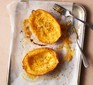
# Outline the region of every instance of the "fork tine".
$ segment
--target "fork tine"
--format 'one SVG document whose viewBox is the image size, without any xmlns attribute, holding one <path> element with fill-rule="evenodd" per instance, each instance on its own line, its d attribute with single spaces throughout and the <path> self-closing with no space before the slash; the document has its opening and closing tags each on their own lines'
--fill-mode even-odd
<svg viewBox="0 0 93 85">
<path fill-rule="evenodd" d="M 63 7 L 57 4 L 54 4 L 53 9 L 61 14 L 65 14 L 66 13 L 66 9 Z"/>
<path fill-rule="evenodd" d="M 65 17 L 68 10 L 61 6 L 57 4 L 54 4 L 53 9 L 62 15 L 65 15 Z M 70 35 L 74 33 L 76 33 L 77 37 L 78 40 L 78 35 L 76 30 L 74 26 L 73 26 L 71 21 L 69 21 L 67 22 L 68 30 L 68 35 Z"/>
</svg>

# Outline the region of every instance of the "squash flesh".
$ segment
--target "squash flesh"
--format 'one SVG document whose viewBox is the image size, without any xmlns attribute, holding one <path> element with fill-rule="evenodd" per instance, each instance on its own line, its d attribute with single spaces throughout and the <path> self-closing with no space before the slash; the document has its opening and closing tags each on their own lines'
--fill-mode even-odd
<svg viewBox="0 0 93 85">
<path fill-rule="evenodd" d="M 53 70 L 57 65 L 59 63 L 56 52 L 53 50 L 49 48 L 39 48 L 37 49 L 36 49 L 32 51 L 31 51 L 24 57 L 23 62 L 23 67 L 25 71 L 29 74 L 38 75 L 42 75 L 48 73 L 48 72 Z"/>
<path fill-rule="evenodd" d="M 29 18 L 29 20 L 32 32 L 37 36 L 38 40 L 44 43 L 48 43 L 51 44 L 57 41 L 61 35 L 61 29 L 59 24 L 56 20 L 51 14 L 44 10 L 39 9 L 34 11 L 33 11 Z"/>
</svg>

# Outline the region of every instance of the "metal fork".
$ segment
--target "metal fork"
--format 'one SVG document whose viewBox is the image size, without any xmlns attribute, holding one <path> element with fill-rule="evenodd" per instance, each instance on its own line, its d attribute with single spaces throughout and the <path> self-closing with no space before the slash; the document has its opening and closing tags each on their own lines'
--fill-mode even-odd
<svg viewBox="0 0 93 85">
<path fill-rule="evenodd" d="M 57 4 L 54 4 L 53 9 L 58 12 L 62 15 L 69 16 L 71 16 L 76 19 L 80 21 L 85 24 L 85 25 L 89 27 L 93 30 L 93 24 L 88 23 L 78 18 L 70 11 L 61 6 Z"/>
<path fill-rule="evenodd" d="M 77 19 L 75 16 L 73 16 L 71 12 L 57 4 L 56 3 L 53 7 L 53 9 L 62 15 L 66 16 L 69 17 L 67 16 L 72 16 Z M 76 41 L 76 42 L 80 52 L 81 52 L 83 63 L 86 69 L 89 65 L 88 62 L 79 44 L 77 40 Z M 76 33 L 76 37 L 78 38 L 78 35 L 75 31 L 76 30 L 72 28 L 74 28 L 72 25 L 71 30 L 73 30 L 71 33 L 74 31 Z M 82 21 L 82 20 L 81 19 L 81 21 Z"/>
</svg>

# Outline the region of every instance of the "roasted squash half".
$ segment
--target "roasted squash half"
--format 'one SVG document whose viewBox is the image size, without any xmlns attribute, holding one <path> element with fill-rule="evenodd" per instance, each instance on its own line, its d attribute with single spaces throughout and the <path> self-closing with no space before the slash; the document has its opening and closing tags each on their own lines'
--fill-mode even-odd
<svg viewBox="0 0 93 85">
<path fill-rule="evenodd" d="M 37 39 L 43 43 L 52 44 L 54 43 L 60 38 L 61 34 L 61 29 L 59 23 L 57 21 L 50 13 L 46 11 L 41 9 L 36 9 L 38 10 L 34 10 L 30 16 L 29 18 L 30 26 L 32 27 L 30 27 L 33 33 L 36 35 Z"/>
<path fill-rule="evenodd" d="M 38 76 L 41 75 L 45 74 L 51 71 L 55 68 L 56 68 L 56 67 L 58 64 L 59 63 L 57 54 L 53 49 L 47 48 L 38 48 L 36 49 L 35 49 L 27 53 L 22 62 L 23 65 L 23 69 L 29 74 Z"/>
</svg>

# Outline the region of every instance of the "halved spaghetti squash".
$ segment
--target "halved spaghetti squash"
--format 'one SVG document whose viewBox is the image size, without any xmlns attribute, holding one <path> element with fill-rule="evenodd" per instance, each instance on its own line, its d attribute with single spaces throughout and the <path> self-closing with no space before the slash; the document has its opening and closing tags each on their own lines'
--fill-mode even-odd
<svg viewBox="0 0 93 85">
<path fill-rule="evenodd" d="M 22 62 L 23 63 L 23 67 L 25 71 L 29 74 L 39 76 L 37 75 L 42 75 L 47 73 L 51 71 L 56 67 L 59 62 L 58 59 L 57 54 L 53 49 L 47 48 L 38 48 L 36 49 L 35 49 L 27 53 Z"/>
<path fill-rule="evenodd" d="M 47 11 L 40 9 L 36 9 L 38 10 L 34 10 L 30 16 L 29 18 L 29 22 L 31 27 L 30 27 L 33 33 L 36 35 L 37 39 L 43 43 L 51 44 L 55 42 L 60 38 L 61 34 L 61 29 L 59 24 L 55 18 L 49 13 Z"/>
</svg>

